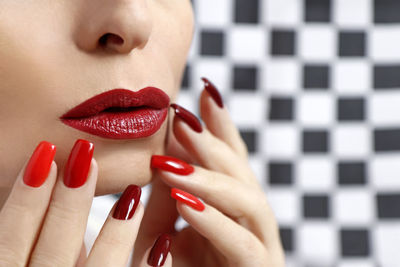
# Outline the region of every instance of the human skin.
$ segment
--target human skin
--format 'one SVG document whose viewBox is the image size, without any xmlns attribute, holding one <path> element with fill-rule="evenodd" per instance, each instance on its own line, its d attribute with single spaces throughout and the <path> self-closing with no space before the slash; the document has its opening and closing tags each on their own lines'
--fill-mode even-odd
<svg viewBox="0 0 400 267">
<path fill-rule="evenodd" d="M 113 88 L 125 88 L 135 91 L 148 86 L 155 86 L 163 90 L 174 103 L 179 91 L 183 70 L 193 34 L 193 11 L 189 0 L 154 1 L 112 0 L 89 1 L 75 0 L 52 1 L 48 0 L 23 2 L 8 0 L 0 4 L 0 124 L 3 128 L 0 134 L 0 185 L 2 198 L 0 216 L 0 263 L 26 263 L 30 259 L 30 266 L 76 266 L 99 266 L 113 261 L 113 267 L 123 266 L 135 243 L 133 266 L 145 266 L 153 242 L 161 232 L 172 235 L 172 247 L 165 263 L 166 267 L 175 266 L 225 266 L 236 267 L 259 266 L 279 267 L 285 265 L 276 222 L 262 190 L 248 163 L 246 147 L 230 117 L 226 107 L 220 107 L 210 92 L 203 90 L 199 99 L 200 113 L 204 123 L 202 133 L 193 131 L 177 111 L 170 110 L 169 116 L 157 133 L 149 137 L 135 140 L 113 140 L 90 135 L 64 125 L 58 118 L 74 106 L 95 95 Z M 82 241 L 88 213 L 93 196 L 121 192 L 131 184 L 142 186 L 152 181 L 153 188 L 147 208 L 140 204 L 132 218 L 120 221 L 112 219 L 116 206 L 112 209 L 87 259 Z M 77 139 L 86 139 L 94 144 L 95 150 L 86 183 L 75 189 L 68 188 L 61 178 L 72 145 Z M 45 183 L 36 190 L 21 181 L 26 163 L 34 148 L 42 139 L 57 145 L 57 152 Z M 179 158 L 192 166 L 192 173 L 180 176 L 151 163 L 157 157 L 165 154 Z M 178 201 L 170 197 L 171 187 L 178 188 L 201 198 L 194 209 L 175 196 Z M 191 226 L 176 232 L 174 224 L 180 214 Z M 99 41 L 107 32 L 112 34 L 109 42 L 99 46 Z"/>
<path fill-rule="evenodd" d="M 137 168 L 137 166 L 149 166 L 151 155 L 164 153 L 169 120 L 165 121 L 157 133 L 149 137 L 133 140 L 117 140 L 107 139 L 81 132 L 62 123 L 59 118 L 64 113 L 85 100 L 104 91 L 116 88 L 124 88 L 135 91 L 148 86 L 154 86 L 164 91 L 174 101 L 179 90 L 187 55 L 191 42 L 194 28 L 192 7 L 189 0 L 147 1 L 106 0 L 96 1 L 66 0 L 53 2 L 49 0 L 35 1 L 17 1 L 7 0 L 0 3 L 0 126 L 0 171 L 1 175 L 0 186 L 3 199 L 8 193 L 20 168 L 40 140 L 46 140 L 58 145 L 55 161 L 63 167 L 72 143 L 78 138 L 87 139 L 94 143 L 96 147 L 94 156 L 99 164 L 99 175 L 95 195 L 101 195 L 120 192 L 129 184 L 145 185 L 149 183 L 152 177 L 150 168 Z M 110 40 L 106 45 L 99 45 L 100 38 L 108 32 L 124 40 L 123 45 L 114 43 Z"/>
</svg>

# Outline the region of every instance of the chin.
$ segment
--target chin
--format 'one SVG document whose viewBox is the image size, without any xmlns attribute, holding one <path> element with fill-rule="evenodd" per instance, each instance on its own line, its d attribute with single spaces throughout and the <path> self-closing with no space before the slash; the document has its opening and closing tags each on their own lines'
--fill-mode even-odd
<svg viewBox="0 0 400 267">
<path fill-rule="evenodd" d="M 150 183 L 153 177 L 153 172 L 150 167 L 151 157 L 156 154 L 160 155 L 165 153 L 165 148 L 166 144 L 169 121 L 168 119 L 159 130 L 158 132 L 151 136 L 144 138 L 135 140 L 120 142 L 100 142 L 93 140 L 95 147 L 94 156 L 98 164 L 98 178 L 96 187 L 95 196 L 120 193 L 130 184 L 134 184 L 140 186 L 144 186 Z"/>
</svg>

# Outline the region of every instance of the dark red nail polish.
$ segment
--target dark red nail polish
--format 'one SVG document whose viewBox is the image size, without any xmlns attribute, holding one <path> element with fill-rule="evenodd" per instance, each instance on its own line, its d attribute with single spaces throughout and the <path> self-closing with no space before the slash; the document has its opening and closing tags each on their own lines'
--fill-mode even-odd
<svg viewBox="0 0 400 267">
<path fill-rule="evenodd" d="M 193 166 L 183 161 L 173 157 L 160 155 L 153 155 L 151 159 L 151 167 L 153 168 L 157 168 L 166 171 L 172 172 L 181 175 L 187 175 L 193 172 L 194 170 Z"/>
<path fill-rule="evenodd" d="M 220 93 L 214 84 L 210 82 L 207 78 L 203 77 L 201 78 L 204 83 L 205 89 L 210 94 L 213 99 L 217 104 L 220 108 L 222 108 L 224 107 L 222 97 Z"/>
<path fill-rule="evenodd" d="M 179 105 L 174 103 L 174 104 L 169 105 L 175 110 L 175 114 L 185 122 L 195 131 L 199 133 L 201 133 L 203 129 L 201 123 L 197 117 L 192 113 Z"/>
<path fill-rule="evenodd" d="M 172 188 L 171 191 L 171 196 L 175 199 L 187 205 L 188 205 L 196 210 L 201 211 L 203 211 L 205 208 L 204 204 L 197 198 L 191 194 L 184 191 L 176 188 Z"/>
<path fill-rule="evenodd" d="M 158 237 L 153 246 L 151 250 L 147 261 L 148 265 L 152 266 L 153 267 L 158 267 L 163 266 L 170 250 L 171 243 L 171 239 L 169 235 L 167 234 L 163 234 Z"/>
<path fill-rule="evenodd" d="M 141 188 L 139 186 L 135 185 L 129 185 L 124 191 L 120 197 L 117 204 L 112 216 L 116 219 L 124 220 L 128 220 L 132 218 L 140 201 L 141 192 Z"/>
<path fill-rule="evenodd" d="M 56 152 L 56 146 L 51 143 L 46 141 L 42 141 L 36 148 L 26 166 L 23 178 L 24 183 L 32 187 L 40 187 L 45 181 L 49 173 L 51 166 L 53 160 Z"/>
<path fill-rule="evenodd" d="M 64 177 L 64 184 L 68 187 L 72 188 L 76 188 L 82 186 L 86 182 L 91 163 L 92 157 L 93 157 L 94 145 L 86 140 L 79 139 L 75 143 L 71 151 L 67 162 L 65 166 Z"/>
</svg>

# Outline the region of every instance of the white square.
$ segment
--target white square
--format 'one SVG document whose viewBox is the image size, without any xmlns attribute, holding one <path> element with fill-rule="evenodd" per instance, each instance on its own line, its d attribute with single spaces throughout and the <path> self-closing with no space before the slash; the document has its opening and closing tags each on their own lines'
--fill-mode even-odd
<svg viewBox="0 0 400 267">
<path fill-rule="evenodd" d="M 337 234 L 335 229 L 331 224 L 315 222 L 303 224 L 299 229 L 298 237 L 298 242 L 296 245 L 299 251 L 299 253 L 310 265 L 317 264 L 314 266 L 320 266 L 329 265 L 337 259 Z"/>
<path fill-rule="evenodd" d="M 228 100 L 228 109 L 235 124 L 239 127 L 258 127 L 263 124 L 266 120 L 266 101 L 261 97 L 253 93 L 237 93 Z"/>
<path fill-rule="evenodd" d="M 372 158 L 370 162 L 370 172 L 369 172 L 371 176 L 370 180 L 374 187 L 380 190 L 390 191 L 391 190 L 400 190 L 400 180 L 399 176 L 400 172 L 400 156 L 396 155 L 379 155 Z"/>
<path fill-rule="evenodd" d="M 372 86 L 370 77 L 371 73 L 369 64 L 365 61 L 349 60 L 340 60 L 338 63 L 334 64 L 332 76 L 333 88 L 341 94 L 346 95 L 365 93 L 369 91 Z"/>
<path fill-rule="evenodd" d="M 372 123 L 376 126 L 397 126 L 400 122 L 400 94 L 396 92 L 377 92 L 379 93 L 374 93 L 371 97 L 369 101 L 369 112 Z"/>
<path fill-rule="evenodd" d="M 368 26 L 371 21 L 371 8 L 373 5 L 370 0 L 338 0 L 334 1 L 335 7 L 334 13 L 335 17 L 334 19 L 337 24 L 342 27 Z"/>
<path fill-rule="evenodd" d="M 177 96 L 177 98 L 175 102 L 186 109 L 190 111 L 197 116 L 199 116 L 198 107 L 198 102 L 197 100 L 193 98 L 193 94 L 190 92 L 180 92 Z"/>
<path fill-rule="evenodd" d="M 338 266 L 339 267 L 374 267 L 373 262 L 372 264 L 371 259 L 345 259 L 347 260 L 342 260 Z"/>
<path fill-rule="evenodd" d="M 300 30 L 299 43 L 299 52 L 301 57 L 305 60 L 316 62 L 323 62 L 334 59 L 336 52 L 336 38 L 335 31 L 334 27 L 328 26 L 324 26 L 317 25 L 313 26 L 308 26 Z"/>
<path fill-rule="evenodd" d="M 277 59 L 275 60 L 271 60 L 266 64 L 265 69 L 265 74 L 260 78 L 264 79 L 266 86 L 268 92 L 285 93 L 293 93 L 298 90 L 300 81 L 300 69 L 299 65 L 296 61 L 289 59 Z"/>
<path fill-rule="evenodd" d="M 285 158 L 289 157 L 293 157 L 297 155 L 299 148 L 299 135 L 297 130 L 295 126 L 285 125 L 277 125 L 269 124 L 267 128 L 263 131 L 262 136 L 263 136 L 262 143 L 262 147 L 264 155 L 268 155 L 272 157 L 281 157 Z"/>
<path fill-rule="evenodd" d="M 270 190 L 267 194 L 268 202 L 272 209 L 279 224 L 290 224 L 297 223 L 299 216 L 299 211 L 301 210 L 300 203 L 301 203 L 296 195 L 290 190 L 286 189 L 279 189 L 275 188 L 274 190 Z"/>
<path fill-rule="evenodd" d="M 399 247 L 400 241 L 400 226 L 398 223 L 394 224 L 388 224 L 380 223 L 380 225 L 375 229 L 374 234 L 374 251 L 380 266 L 387 266 L 394 267 L 399 265 L 400 259 Z"/>
<path fill-rule="evenodd" d="M 349 190 L 342 189 L 335 194 L 333 200 L 333 210 L 334 218 L 341 224 L 350 225 L 352 226 L 367 225 L 373 221 L 374 215 L 374 207 L 373 194 L 365 189 L 347 189 Z"/>
<path fill-rule="evenodd" d="M 230 67 L 227 63 L 220 59 L 203 59 L 198 61 L 192 65 L 193 73 L 192 77 L 195 78 L 192 83 L 196 90 L 200 92 L 204 88 L 204 83 L 201 79 L 201 77 L 205 77 L 209 79 L 217 88 L 222 94 L 230 92 Z"/>
<path fill-rule="evenodd" d="M 237 26 L 228 31 L 227 38 L 228 54 L 235 62 L 246 63 L 264 60 L 266 54 L 267 48 L 266 46 L 267 42 L 267 36 L 265 28 L 261 27 L 245 26 Z"/>
<path fill-rule="evenodd" d="M 195 9 L 196 12 L 195 17 L 198 23 L 202 25 L 207 27 L 211 26 L 215 27 L 216 26 L 223 26 L 227 25 L 231 22 L 232 6 L 232 0 L 220 0 L 216 1 L 212 0 L 200 0 L 196 2 Z"/>
<path fill-rule="evenodd" d="M 369 35 L 370 39 L 370 53 L 372 58 L 377 61 L 393 62 L 397 63 L 400 59 L 400 27 L 389 27 L 376 27 L 371 31 Z"/>
<path fill-rule="evenodd" d="M 334 104 L 334 100 L 330 94 L 322 93 L 308 93 L 301 96 L 298 101 L 297 110 L 298 118 L 300 122 L 303 126 L 310 127 L 317 126 L 327 126 L 331 125 L 334 121 L 335 108 Z"/>
<path fill-rule="evenodd" d="M 267 0 L 264 5 L 264 9 L 267 9 L 262 13 L 265 14 L 265 19 L 268 24 L 275 26 L 297 26 L 300 21 L 301 21 L 302 11 L 301 1 L 295 0 Z"/>
<path fill-rule="evenodd" d="M 367 126 L 347 125 L 349 126 L 340 126 L 333 131 L 333 150 L 336 155 L 340 157 L 354 159 L 354 158 L 365 157 L 369 155 L 370 151 L 370 132 Z"/>
<path fill-rule="evenodd" d="M 264 161 L 261 157 L 252 155 L 250 155 L 249 158 L 249 164 L 254 174 L 261 185 L 266 184 L 265 181 L 265 176 L 266 178 L 265 171 L 265 165 Z"/>
<path fill-rule="evenodd" d="M 325 158 L 320 156 L 303 156 L 300 160 L 297 165 L 297 169 L 298 177 L 297 181 L 300 187 L 308 192 L 313 192 L 329 191 L 335 184 L 334 169 L 333 162 L 329 158 Z"/>
</svg>

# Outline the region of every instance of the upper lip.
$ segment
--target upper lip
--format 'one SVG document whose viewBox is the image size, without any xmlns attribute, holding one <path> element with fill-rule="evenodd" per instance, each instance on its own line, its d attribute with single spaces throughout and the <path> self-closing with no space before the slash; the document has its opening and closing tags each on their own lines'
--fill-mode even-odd
<svg viewBox="0 0 400 267">
<path fill-rule="evenodd" d="M 119 88 L 110 90 L 99 94 L 87 100 L 73 108 L 60 117 L 61 119 L 76 118 L 89 117 L 95 115 L 108 108 L 117 107 L 123 108 L 136 107 L 149 107 L 159 109 L 167 108 L 169 105 L 170 99 L 168 95 L 160 89 L 155 87 L 147 87 L 135 92 L 127 89 Z"/>
</svg>

